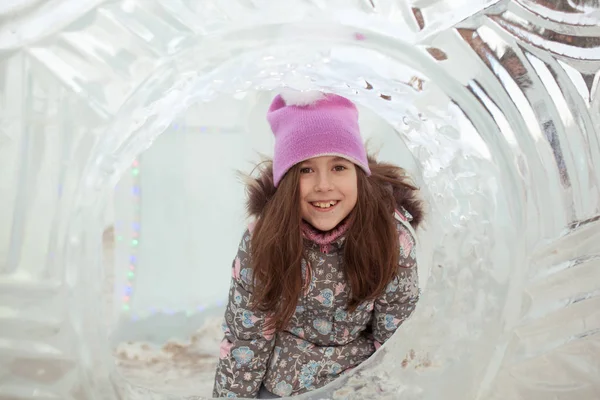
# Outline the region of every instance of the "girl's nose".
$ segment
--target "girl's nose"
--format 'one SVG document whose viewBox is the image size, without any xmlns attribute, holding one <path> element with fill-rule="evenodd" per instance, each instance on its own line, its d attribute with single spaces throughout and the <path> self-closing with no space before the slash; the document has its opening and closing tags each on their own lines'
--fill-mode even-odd
<svg viewBox="0 0 600 400">
<path fill-rule="evenodd" d="M 315 190 L 319 192 L 329 191 L 333 189 L 333 183 L 330 175 L 326 172 L 322 173 L 318 173 L 316 177 L 316 181 Z"/>
</svg>

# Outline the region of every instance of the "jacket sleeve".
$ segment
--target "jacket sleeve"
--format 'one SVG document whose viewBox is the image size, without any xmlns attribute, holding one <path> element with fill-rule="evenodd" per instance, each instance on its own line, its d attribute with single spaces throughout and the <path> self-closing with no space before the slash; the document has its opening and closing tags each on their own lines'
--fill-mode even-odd
<svg viewBox="0 0 600 400">
<path fill-rule="evenodd" d="M 396 213 L 400 256 L 397 276 L 389 283 L 384 294 L 374 302 L 372 326 L 373 336 L 377 348 L 391 337 L 397 329 L 413 312 L 419 299 L 418 272 L 416 256 L 416 242 L 411 229 L 408 228 L 408 221 L 406 217 Z"/>
<path fill-rule="evenodd" d="M 258 311 L 252 312 L 249 305 L 252 298 L 252 273 L 249 250 L 250 240 L 250 233 L 247 229 L 240 243 L 237 255 L 233 262 L 232 269 L 232 278 L 228 302 L 222 327 L 224 335 L 220 348 L 220 357 L 217 365 L 213 393 L 213 397 L 230 397 L 256 398 L 266 371 L 269 359 L 274 346 L 274 338 L 271 332 L 267 332 L 264 327 L 268 317 L 267 313 Z"/>
</svg>

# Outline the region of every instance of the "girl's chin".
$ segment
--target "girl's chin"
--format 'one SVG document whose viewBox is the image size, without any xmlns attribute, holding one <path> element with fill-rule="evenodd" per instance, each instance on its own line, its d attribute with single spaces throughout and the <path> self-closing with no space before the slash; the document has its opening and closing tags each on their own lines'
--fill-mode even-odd
<svg viewBox="0 0 600 400">
<path fill-rule="evenodd" d="M 331 226 L 327 225 L 318 225 L 314 228 L 322 232 L 327 232 L 335 228 L 335 225 Z"/>
<path fill-rule="evenodd" d="M 336 222 L 334 221 L 312 221 L 308 220 L 305 222 L 307 222 L 314 228 L 320 231 L 325 232 L 329 231 L 335 228 L 341 221 Z"/>
</svg>

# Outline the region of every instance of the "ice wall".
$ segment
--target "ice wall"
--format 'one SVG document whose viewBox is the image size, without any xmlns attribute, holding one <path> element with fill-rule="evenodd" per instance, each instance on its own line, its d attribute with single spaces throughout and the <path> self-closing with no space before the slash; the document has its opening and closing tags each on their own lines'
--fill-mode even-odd
<svg viewBox="0 0 600 400">
<path fill-rule="evenodd" d="M 597 1 L 567 0 L 472 1 L 296 0 L 151 1 L 147 0 L 100 1 L 56 0 L 52 1 L 10 1 L 0 4 L 0 199 L 0 397 L 42 399 L 110 399 L 129 396 L 128 388 L 118 394 L 110 380 L 111 362 L 104 318 L 109 312 L 102 301 L 101 239 L 108 194 L 139 153 L 192 107 L 249 91 L 265 92 L 285 85 L 333 91 L 346 96 L 387 120 L 412 153 L 431 208 L 429 224 L 419 236 L 434 249 L 420 254 L 421 264 L 432 272 L 415 316 L 362 369 L 305 398 L 474 399 L 594 399 L 600 397 L 599 343 L 600 321 L 599 214 L 600 9 Z M 148 392 L 144 398 L 170 398 L 164 394 Z"/>
</svg>

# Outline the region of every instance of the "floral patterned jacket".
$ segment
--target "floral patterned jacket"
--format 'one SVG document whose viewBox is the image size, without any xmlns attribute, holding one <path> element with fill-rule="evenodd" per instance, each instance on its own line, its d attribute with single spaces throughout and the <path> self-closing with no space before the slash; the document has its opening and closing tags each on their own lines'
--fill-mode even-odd
<svg viewBox="0 0 600 400">
<path fill-rule="evenodd" d="M 343 272 L 343 260 L 344 232 L 331 232 L 327 238 L 304 234 L 308 261 L 301 266 L 308 287 L 298 301 L 296 311 L 286 329 L 274 335 L 264 329 L 268 317 L 267 313 L 251 311 L 248 305 L 252 295 L 252 267 L 249 262 L 251 228 L 245 231 L 233 264 L 231 286 L 223 326 L 224 335 L 215 379 L 213 397 L 256 398 L 262 384 L 271 392 L 280 396 L 294 396 L 319 388 L 354 368 L 372 355 L 378 346 L 388 340 L 415 308 L 419 295 L 414 236 L 410 223 L 412 216 L 403 207 L 395 213 L 400 244 L 400 267 L 397 278 L 390 282 L 385 293 L 377 300 L 363 302 L 353 313 L 347 312 L 348 291 Z"/>
</svg>

